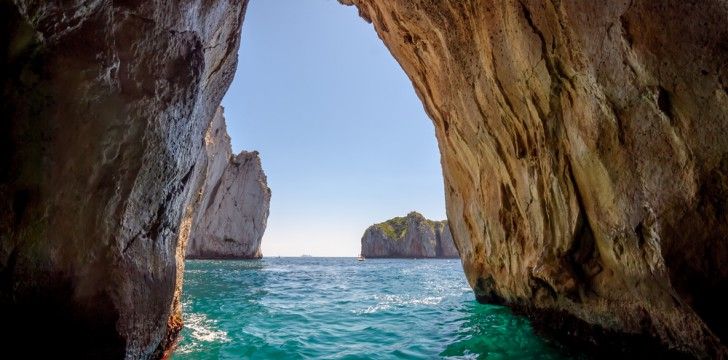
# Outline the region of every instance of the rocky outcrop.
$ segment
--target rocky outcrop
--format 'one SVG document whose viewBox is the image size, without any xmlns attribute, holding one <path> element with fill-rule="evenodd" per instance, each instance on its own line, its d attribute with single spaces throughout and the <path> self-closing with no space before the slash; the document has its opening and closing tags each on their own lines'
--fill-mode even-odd
<svg viewBox="0 0 728 360">
<path fill-rule="evenodd" d="M 258 152 L 243 152 L 233 157 L 230 142 L 221 106 L 217 112 L 205 136 L 205 149 L 197 163 L 200 169 L 206 169 L 204 178 L 205 182 L 192 222 L 190 235 L 187 241 L 186 257 L 201 259 L 206 258 L 223 259 L 260 258 L 262 254 L 260 248 L 261 240 L 266 227 L 271 193 L 262 167 Z"/>
<path fill-rule="evenodd" d="M 385 222 L 370 226 L 365 232 L 361 240 L 361 255 L 368 258 L 458 258 L 458 253 L 456 249 L 446 221 L 435 221 L 429 220 L 417 212 L 411 212 L 405 217 L 396 217 Z"/>
<path fill-rule="evenodd" d="M 33 358 L 48 353 L 54 357 L 89 358 L 153 358 L 162 356 L 181 327 L 177 298 L 181 284 L 185 237 L 189 233 L 194 199 L 202 183 L 195 163 L 202 149 L 202 138 L 233 76 L 246 0 L 137 1 L 64 1 L 0 0 L 0 119 L 0 300 L 0 314 L 4 351 Z M 35 338 L 38 346 L 24 346 Z"/>
<path fill-rule="evenodd" d="M 598 347 L 604 356 L 620 351 L 657 356 L 659 351 L 696 357 L 725 357 L 728 326 L 724 304 L 728 303 L 728 72 L 728 8 L 725 1 L 634 0 L 630 1 L 452 0 L 341 0 L 358 7 L 408 75 L 434 123 L 442 157 L 448 216 L 468 280 L 480 301 L 510 305 L 537 320 L 536 324 L 575 344 Z"/>
</svg>

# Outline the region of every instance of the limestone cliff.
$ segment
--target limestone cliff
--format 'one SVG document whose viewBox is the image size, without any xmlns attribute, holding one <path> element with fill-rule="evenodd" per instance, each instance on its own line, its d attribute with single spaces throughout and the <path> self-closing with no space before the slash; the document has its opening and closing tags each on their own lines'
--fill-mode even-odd
<svg viewBox="0 0 728 360">
<path fill-rule="evenodd" d="M 385 222 L 373 225 L 366 230 L 361 240 L 361 255 L 368 258 L 457 258 L 458 254 L 454 244 L 446 221 L 435 221 L 429 220 L 417 212 L 411 212 L 405 217 L 396 217 Z"/>
<path fill-rule="evenodd" d="M 261 240 L 266 227 L 271 193 L 267 185 L 258 152 L 243 152 L 233 157 L 222 108 L 219 108 L 205 136 L 205 149 L 197 163 L 206 173 L 204 177 L 205 183 L 191 225 L 190 235 L 187 241 L 186 258 L 260 258 L 262 254 L 260 248 Z"/>
<path fill-rule="evenodd" d="M 202 138 L 234 74 L 246 0 L 128 1 L 80 1 L 0 0 L 0 192 L 0 322 L 4 351 L 30 357 L 109 358 L 143 359 L 161 357 L 181 327 L 177 298 L 181 282 L 185 238 L 191 222 L 192 204 L 202 182 L 195 164 L 202 147 Z M 37 340 L 36 346 L 25 346 L 31 338 Z"/>
<path fill-rule="evenodd" d="M 626 0 L 622 1 L 542 0 L 341 0 L 358 7 L 408 75 L 435 126 L 444 172 L 448 218 L 469 281 L 480 301 L 509 305 L 531 316 L 539 326 L 577 345 L 598 346 L 602 356 L 625 351 L 634 356 L 664 352 L 701 358 L 726 356 L 728 285 L 728 67 L 728 7 L 723 0 L 683 1 Z"/>
</svg>

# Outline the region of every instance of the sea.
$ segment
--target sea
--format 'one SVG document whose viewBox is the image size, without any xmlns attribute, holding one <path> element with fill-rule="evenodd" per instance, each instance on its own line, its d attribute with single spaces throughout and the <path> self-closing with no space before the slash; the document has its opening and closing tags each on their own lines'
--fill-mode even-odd
<svg viewBox="0 0 728 360">
<path fill-rule="evenodd" d="M 535 334 L 527 319 L 515 315 L 506 307 L 477 303 L 467 283 L 459 259 L 375 259 L 298 257 L 294 258 L 265 258 L 258 260 L 186 260 L 183 306 L 185 325 L 173 359 L 451 359 L 570 359 L 568 355 L 553 344 Z"/>
</svg>

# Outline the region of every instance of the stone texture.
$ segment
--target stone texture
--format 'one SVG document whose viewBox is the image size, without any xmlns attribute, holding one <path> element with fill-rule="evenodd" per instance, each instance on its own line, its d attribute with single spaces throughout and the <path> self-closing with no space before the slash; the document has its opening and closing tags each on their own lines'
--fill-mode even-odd
<svg viewBox="0 0 728 360">
<path fill-rule="evenodd" d="M 372 225 L 365 232 L 361 240 L 361 255 L 368 258 L 458 258 L 458 253 L 456 249 L 446 221 L 435 221 L 429 220 L 417 212 L 411 212 L 405 217 L 397 217 L 382 223 Z"/>
<path fill-rule="evenodd" d="M 246 0 L 130 1 L 62 1 L 0 0 L 0 88 L 3 96 L 0 105 L 0 293 L 0 314 L 4 351 L 35 358 L 50 352 L 53 357 L 92 358 L 157 358 L 164 355 L 181 326 L 178 299 L 181 282 L 185 236 L 189 233 L 194 199 L 202 182 L 194 165 L 202 148 L 201 140 L 233 76 Z M 38 346 L 24 345 L 37 338 Z"/>
<path fill-rule="evenodd" d="M 601 356 L 627 351 L 633 356 L 658 354 L 653 350 L 700 358 L 726 358 L 727 321 L 728 285 L 728 87 L 728 7 L 726 1 L 639 0 L 609 1 L 561 0 L 341 0 L 358 7 L 408 75 L 435 126 L 442 157 L 448 216 L 468 280 L 480 301 L 509 305 L 530 315 L 539 326 L 579 346 L 598 345 Z"/>
<path fill-rule="evenodd" d="M 227 131 L 222 107 L 220 106 L 205 136 L 205 149 L 197 163 L 200 169 L 205 169 L 205 183 L 194 215 L 190 234 L 187 243 L 186 258 L 211 259 L 258 258 L 262 257 L 260 246 L 268 218 L 271 192 L 267 185 L 267 180 L 262 168 L 258 152 L 242 152 L 233 158 L 230 140 Z"/>
</svg>

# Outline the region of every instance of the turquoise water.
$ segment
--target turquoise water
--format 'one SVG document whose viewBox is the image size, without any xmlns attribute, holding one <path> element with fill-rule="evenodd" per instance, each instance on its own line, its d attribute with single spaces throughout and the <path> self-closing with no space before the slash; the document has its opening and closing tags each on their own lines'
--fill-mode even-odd
<svg viewBox="0 0 728 360">
<path fill-rule="evenodd" d="M 185 327 L 174 359 L 416 359 L 451 358 L 485 359 L 566 359 L 565 355 L 534 334 L 526 319 L 512 315 L 507 308 L 478 304 L 465 280 L 459 260 L 368 260 L 360 263 L 353 258 L 267 258 L 262 260 L 236 261 L 187 261 L 183 300 Z"/>
</svg>

